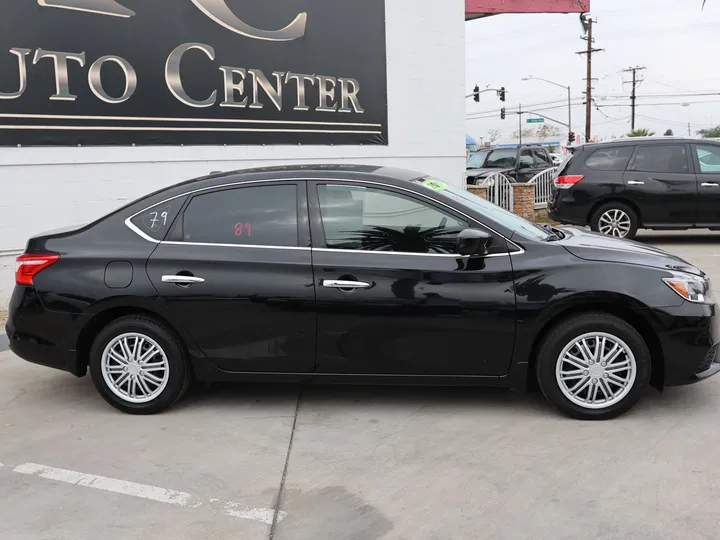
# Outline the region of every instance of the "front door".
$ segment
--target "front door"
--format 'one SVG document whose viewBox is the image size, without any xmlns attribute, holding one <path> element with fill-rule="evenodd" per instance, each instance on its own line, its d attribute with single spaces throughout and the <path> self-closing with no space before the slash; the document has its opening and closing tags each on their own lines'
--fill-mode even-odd
<svg viewBox="0 0 720 540">
<path fill-rule="evenodd" d="M 689 146 L 684 144 L 655 144 L 651 145 L 639 145 L 623 177 L 625 187 L 624 194 L 639 210 L 643 226 L 671 226 L 692 227 L 696 219 L 697 189 L 696 178 L 689 164 Z"/>
<path fill-rule="evenodd" d="M 720 227 L 720 145 L 702 144 L 693 145 L 693 156 L 696 166 L 698 190 L 697 209 L 697 225 L 701 227 Z"/>
<path fill-rule="evenodd" d="M 147 271 L 155 288 L 208 359 L 220 369 L 236 372 L 271 372 L 310 373 L 314 368 L 316 329 L 314 307 L 314 296 L 305 184 L 292 182 L 249 184 L 199 193 L 192 197 L 177 220 L 167 240 L 159 245 L 148 261 Z"/>
<path fill-rule="evenodd" d="M 490 257 L 464 258 L 453 254 L 456 235 L 465 228 L 483 226 L 415 192 L 383 185 L 344 182 L 339 185 L 317 182 L 308 184 L 313 242 L 313 261 L 316 283 L 318 319 L 318 347 L 317 372 L 329 374 L 428 375 L 504 375 L 509 369 L 515 332 L 515 304 L 511 263 L 505 239 L 494 236 Z"/>
</svg>

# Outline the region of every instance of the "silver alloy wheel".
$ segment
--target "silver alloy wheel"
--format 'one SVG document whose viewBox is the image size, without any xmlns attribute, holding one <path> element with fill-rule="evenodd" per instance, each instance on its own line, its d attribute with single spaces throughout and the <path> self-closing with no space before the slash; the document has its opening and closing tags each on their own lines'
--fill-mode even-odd
<svg viewBox="0 0 720 540">
<path fill-rule="evenodd" d="M 631 220 L 627 213 L 619 209 L 610 209 L 601 215 L 598 226 L 599 231 L 603 234 L 623 238 L 627 236 L 630 231 L 631 225 Z"/>
<path fill-rule="evenodd" d="M 623 400 L 633 387 L 637 374 L 637 364 L 632 350 L 622 339 L 607 333 L 595 332 L 582 335 L 572 340 L 561 352 L 556 363 L 556 379 L 562 393 L 573 403 L 587 409 L 601 409 L 609 407 Z"/>
<path fill-rule="evenodd" d="M 101 359 L 101 370 L 104 381 L 110 390 L 117 396 L 127 402 L 137 404 L 147 403 L 158 397 L 165 389 L 169 381 L 170 367 L 165 353 L 158 343 L 147 335 L 133 332 L 119 335 L 112 339 L 104 349 Z"/>
</svg>

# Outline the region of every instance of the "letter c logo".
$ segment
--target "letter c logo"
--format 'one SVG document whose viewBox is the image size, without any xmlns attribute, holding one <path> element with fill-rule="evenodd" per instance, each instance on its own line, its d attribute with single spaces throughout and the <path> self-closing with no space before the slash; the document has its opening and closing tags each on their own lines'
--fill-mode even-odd
<svg viewBox="0 0 720 540">
<path fill-rule="evenodd" d="M 228 6 L 225 0 L 192 0 L 193 4 L 208 17 L 218 24 L 231 31 L 252 39 L 272 41 L 291 41 L 305 36 L 307 20 L 307 13 L 301 13 L 287 26 L 278 30 L 262 30 L 249 25 L 236 16 Z M 113 0 L 37 0 L 40 6 L 58 8 L 126 18 L 134 17 L 136 13 Z"/>
</svg>

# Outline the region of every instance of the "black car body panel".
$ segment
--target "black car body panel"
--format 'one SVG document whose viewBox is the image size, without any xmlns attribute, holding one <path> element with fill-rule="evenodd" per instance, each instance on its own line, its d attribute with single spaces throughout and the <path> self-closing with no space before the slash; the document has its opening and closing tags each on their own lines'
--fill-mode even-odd
<svg viewBox="0 0 720 540">
<path fill-rule="evenodd" d="M 608 311 L 630 321 L 647 340 L 657 364 L 658 386 L 684 384 L 712 374 L 716 367 L 718 334 L 716 305 L 687 303 L 661 281 L 676 271 L 703 274 L 683 260 L 656 249 L 568 229 L 549 233 L 461 190 L 453 191 L 419 173 L 365 166 L 312 166 L 263 169 L 213 175 L 156 192 L 80 229 L 35 237 L 28 242 L 27 253 L 59 253 L 61 260 L 34 276 L 34 286 L 15 286 L 7 326 L 11 349 L 22 358 L 81 376 L 86 372 L 89 348 L 99 329 L 119 315 L 148 314 L 167 324 L 187 350 L 195 378 L 201 380 L 346 380 L 399 383 L 500 385 L 525 390 L 536 345 L 550 326 L 570 314 L 594 309 Z M 439 230 L 450 220 L 483 232 L 491 240 L 486 255 L 461 256 L 424 237 L 436 251 L 333 248 L 323 227 L 335 217 L 320 214 L 320 191 L 340 186 L 382 196 L 398 196 L 442 217 Z M 187 233 L 188 210 L 199 197 L 234 189 L 291 184 L 297 188 L 297 234 L 288 245 L 262 245 L 196 241 Z M 250 234 L 248 214 L 228 217 L 219 212 L 218 239 Z M 188 286 L 166 280 L 177 275 L 202 279 Z M 348 290 L 325 283 L 362 283 L 362 288 Z M 357 200 L 338 201 L 339 209 L 357 207 Z M 381 230 L 391 239 L 397 230 Z M 252 229 L 257 236 L 267 231 Z"/>
</svg>

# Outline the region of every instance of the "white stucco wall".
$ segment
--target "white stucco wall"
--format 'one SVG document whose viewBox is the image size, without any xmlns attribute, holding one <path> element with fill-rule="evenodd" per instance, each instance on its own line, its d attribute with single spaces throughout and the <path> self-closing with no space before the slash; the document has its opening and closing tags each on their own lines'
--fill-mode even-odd
<svg viewBox="0 0 720 540">
<path fill-rule="evenodd" d="M 0 309 L 6 308 L 14 283 L 14 261 L 30 236 L 50 229 L 88 222 L 142 195 L 164 186 L 214 171 L 280 164 L 327 162 L 338 163 L 364 163 L 408 168 L 426 172 L 453 184 L 462 185 L 464 181 L 465 149 L 465 91 L 464 0 L 386 0 L 389 121 L 389 146 L 342 147 L 292 146 L 65 148 L 0 148 Z"/>
</svg>

